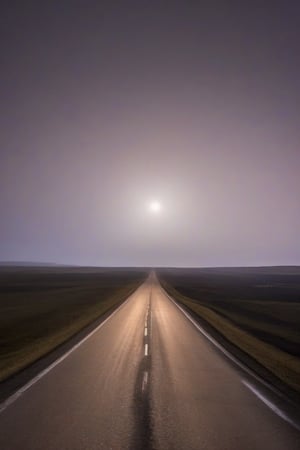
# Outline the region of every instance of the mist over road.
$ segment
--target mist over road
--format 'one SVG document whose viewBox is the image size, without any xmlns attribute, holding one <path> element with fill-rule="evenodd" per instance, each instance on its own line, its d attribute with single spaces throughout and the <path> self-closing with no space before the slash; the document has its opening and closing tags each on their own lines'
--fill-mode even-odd
<svg viewBox="0 0 300 450">
<path fill-rule="evenodd" d="M 224 450 L 236 449 L 251 450 L 255 449 L 294 450 L 300 449 L 300 433 L 276 415 L 245 386 L 239 372 L 209 343 L 160 288 L 154 276 L 150 276 L 148 280 L 93 334 L 75 350 L 10 404 L 4 406 L 0 416 L 0 448 L 4 450 L 35 450 L 162 449 L 191 449 Z"/>
</svg>

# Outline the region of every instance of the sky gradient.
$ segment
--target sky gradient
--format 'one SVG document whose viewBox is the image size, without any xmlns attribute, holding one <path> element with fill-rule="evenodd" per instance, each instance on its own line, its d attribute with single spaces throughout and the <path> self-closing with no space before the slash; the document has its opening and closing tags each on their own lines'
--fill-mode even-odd
<svg viewBox="0 0 300 450">
<path fill-rule="evenodd" d="M 0 164 L 0 261 L 41 261 L 87 265 L 203 266 L 300 264 L 300 3 L 291 1 L 241 2 L 226 2 L 74 1 L 55 2 L 2 2 L 0 13 L 1 41 Z M 152 214 L 148 204 L 153 200 L 161 201 L 162 208 L 160 214 Z"/>
</svg>

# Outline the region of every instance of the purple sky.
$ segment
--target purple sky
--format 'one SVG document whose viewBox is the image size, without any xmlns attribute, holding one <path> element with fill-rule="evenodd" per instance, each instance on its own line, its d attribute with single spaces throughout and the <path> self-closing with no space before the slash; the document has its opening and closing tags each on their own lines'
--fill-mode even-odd
<svg viewBox="0 0 300 450">
<path fill-rule="evenodd" d="M 300 3 L 296 1 L 211 2 L 179 1 L 32 1 L 1 1 L 0 20 L 1 34 L 0 109 L 0 260 L 18 260 L 100 265 L 202 266 L 300 264 Z M 152 215 L 148 208 L 152 198 L 161 201 L 162 211 Z"/>
</svg>

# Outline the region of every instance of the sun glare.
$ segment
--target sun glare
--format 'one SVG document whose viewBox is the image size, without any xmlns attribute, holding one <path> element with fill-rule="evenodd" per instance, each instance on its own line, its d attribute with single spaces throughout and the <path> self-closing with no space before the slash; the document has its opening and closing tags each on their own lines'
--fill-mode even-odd
<svg viewBox="0 0 300 450">
<path fill-rule="evenodd" d="M 155 213 L 159 213 L 161 210 L 161 204 L 157 201 L 152 201 L 149 206 L 149 208 L 150 212 Z"/>
</svg>

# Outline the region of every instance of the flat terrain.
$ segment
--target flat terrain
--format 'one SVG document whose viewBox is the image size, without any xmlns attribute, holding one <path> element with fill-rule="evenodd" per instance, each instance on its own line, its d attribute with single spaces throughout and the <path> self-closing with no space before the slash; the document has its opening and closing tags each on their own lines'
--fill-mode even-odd
<svg viewBox="0 0 300 450">
<path fill-rule="evenodd" d="M 239 348 L 244 354 L 239 353 L 239 358 L 243 358 L 248 365 L 253 366 L 253 361 L 246 356 L 250 355 L 259 365 L 253 367 L 272 383 L 276 384 L 283 390 L 288 391 L 291 396 L 300 394 L 300 267 L 263 267 L 261 268 L 191 269 L 162 269 L 158 271 L 161 283 L 170 294 L 213 327 L 229 342 Z"/>
<path fill-rule="evenodd" d="M 252 450 L 299 450 L 300 432 L 276 415 L 248 388 L 251 381 L 245 379 L 244 374 L 237 372 L 224 356 L 217 351 L 163 292 L 153 276 L 129 298 L 126 303 L 91 336 L 43 377 L 37 380 L 26 390 L 4 405 L 0 414 L 0 448 L 7 450 L 53 450 L 146 449 L 231 450 L 235 449 Z"/>
<path fill-rule="evenodd" d="M 145 270 L 104 269 L 86 268 L 54 267 L 0 267 L 0 381 L 23 368 L 56 347 L 91 322 L 125 299 L 148 276 Z"/>
</svg>

